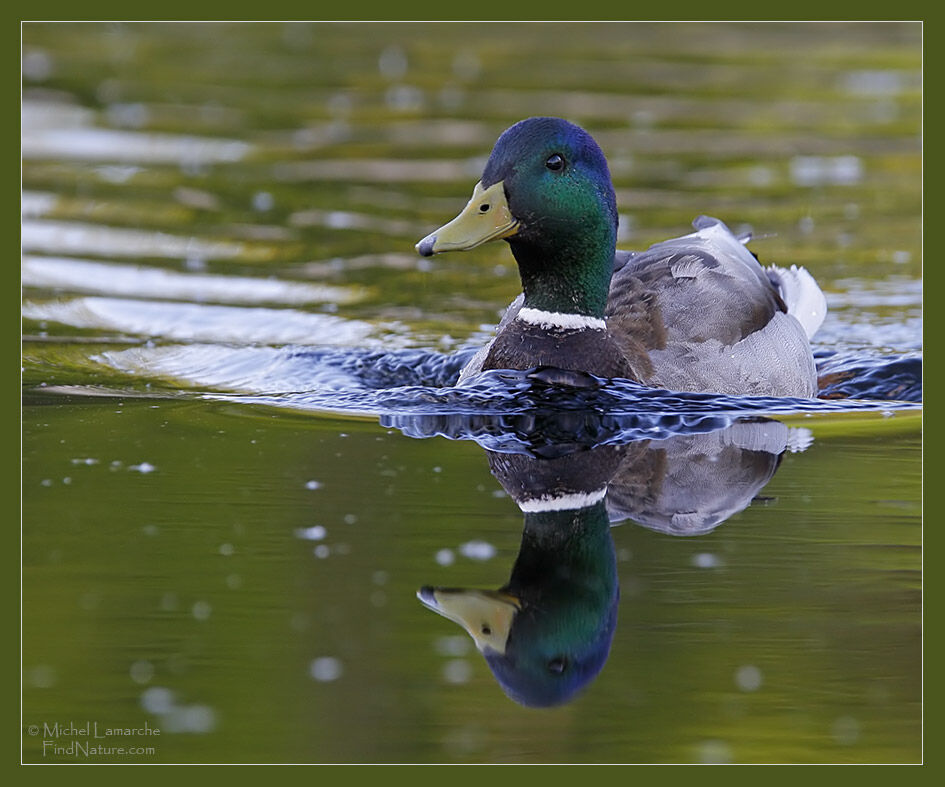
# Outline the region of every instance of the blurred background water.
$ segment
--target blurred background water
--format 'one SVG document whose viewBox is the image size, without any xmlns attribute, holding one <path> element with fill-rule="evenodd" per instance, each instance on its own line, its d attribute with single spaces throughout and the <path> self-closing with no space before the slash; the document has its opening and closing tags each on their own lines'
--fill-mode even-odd
<svg viewBox="0 0 945 787">
<path fill-rule="evenodd" d="M 364 24 L 33 24 L 22 31 L 23 601 L 23 756 L 26 761 L 245 762 L 913 762 L 921 759 L 921 26 L 917 24 Z M 745 402 L 697 397 L 655 400 L 619 388 L 567 407 L 595 418 L 549 419 L 520 380 L 502 379 L 460 396 L 448 388 L 465 351 L 488 339 L 502 309 L 518 291 L 517 271 L 504 244 L 426 261 L 412 245 L 464 205 L 498 133 L 535 113 L 565 116 L 590 130 L 608 156 L 617 191 L 622 249 L 685 233 L 700 212 L 754 234 L 751 249 L 765 262 L 806 265 L 826 292 L 830 312 L 814 341 L 817 360 L 835 382 L 819 402 Z M 423 608 L 414 593 L 423 585 L 497 588 L 507 581 L 522 543 L 523 515 L 509 477 L 494 473 L 496 451 L 516 456 L 589 451 L 604 442 L 617 453 L 608 502 L 620 600 L 608 663 L 574 701 L 551 709 L 525 708 L 507 698 L 464 631 Z M 55 751 L 73 741 L 42 726 L 89 721 L 105 727 L 162 729 L 158 737 L 125 736 L 118 743 L 155 748 L 132 756 Z M 671 505 L 692 519 L 697 503 L 670 493 L 717 488 L 716 513 L 682 538 L 627 500 Z M 778 418 L 762 437 L 742 435 L 744 415 Z"/>
</svg>

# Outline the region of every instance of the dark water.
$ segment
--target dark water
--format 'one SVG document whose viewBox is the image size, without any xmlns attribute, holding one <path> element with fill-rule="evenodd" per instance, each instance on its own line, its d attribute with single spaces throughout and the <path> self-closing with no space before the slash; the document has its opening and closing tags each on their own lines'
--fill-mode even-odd
<svg viewBox="0 0 945 787">
<path fill-rule="evenodd" d="M 921 38 L 917 24 L 782 25 L 154 25 L 30 24 L 23 27 L 23 760 L 33 762 L 910 762 L 921 761 Z M 518 288 L 508 250 L 497 245 L 426 261 L 412 244 L 463 206 L 496 134 L 523 115 L 564 115 L 590 128 L 608 155 L 618 191 L 622 249 L 685 233 L 692 216 L 708 211 L 752 232 L 762 261 L 807 266 L 827 293 L 829 314 L 813 345 L 823 385 L 818 400 L 755 398 L 653 391 L 622 380 L 562 387 L 548 374 L 492 372 L 467 388 L 451 384 Z M 424 605 L 458 619 L 457 599 L 472 609 L 477 641 Z"/>
</svg>

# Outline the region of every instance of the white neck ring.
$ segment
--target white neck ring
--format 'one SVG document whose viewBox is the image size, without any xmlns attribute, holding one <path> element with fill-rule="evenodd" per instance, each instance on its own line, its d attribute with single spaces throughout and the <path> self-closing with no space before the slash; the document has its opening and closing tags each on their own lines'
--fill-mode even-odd
<svg viewBox="0 0 945 787">
<path fill-rule="evenodd" d="M 584 315 L 558 312 L 552 312 L 523 306 L 515 317 L 519 320 L 548 329 L 581 330 L 606 330 L 606 324 L 603 319 Z"/>
</svg>

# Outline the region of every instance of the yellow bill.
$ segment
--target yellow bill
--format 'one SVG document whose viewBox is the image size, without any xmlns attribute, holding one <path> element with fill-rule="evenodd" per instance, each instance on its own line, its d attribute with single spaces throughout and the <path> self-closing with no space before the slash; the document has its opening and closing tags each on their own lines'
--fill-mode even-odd
<svg viewBox="0 0 945 787">
<path fill-rule="evenodd" d="M 415 247 L 421 256 L 428 257 L 441 252 L 472 249 L 489 241 L 512 236 L 518 231 L 518 222 L 511 213 L 505 195 L 503 182 L 501 181 L 487 188 L 483 188 L 481 182 L 476 184 L 472 197 L 469 202 L 456 218 L 424 238 Z"/>
</svg>

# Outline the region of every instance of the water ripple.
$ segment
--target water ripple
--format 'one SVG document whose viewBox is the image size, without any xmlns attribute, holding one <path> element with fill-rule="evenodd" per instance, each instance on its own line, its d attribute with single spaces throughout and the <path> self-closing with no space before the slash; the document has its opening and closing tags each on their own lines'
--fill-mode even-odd
<svg viewBox="0 0 945 787">
<path fill-rule="evenodd" d="M 452 385 L 473 351 L 443 354 L 420 349 L 374 351 L 301 347 L 230 347 L 186 345 L 103 352 L 94 359 L 130 375 L 169 378 L 205 389 L 201 396 L 251 404 L 261 404 L 302 411 L 331 412 L 381 417 L 383 422 L 418 436 L 435 434 L 475 438 L 485 428 L 498 437 L 509 432 L 508 426 L 547 417 L 594 420 L 596 432 L 611 432 L 622 439 L 661 438 L 671 435 L 720 428 L 736 417 L 851 411 L 912 409 L 921 405 L 921 359 L 913 358 L 876 359 L 864 368 L 849 367 L 849 360 L 835 359 L 826 398 L 807 399 L 678 392 L 646 387 L 628 380 L 605 380 L 546 368 L 527 371 L 490 370 L 461 387 Z M 614 419 L 602 426 L 599 420 Z"/>
<path fill-rule="evenodd" d="M 97 262 L 91 260 L 23 255 L 21 270 L 21 282 L 23 286 L 52 288 L 73 292 L 85 292 L 103 295 L 133 296 L 155 299 L 191 300 L 197 302 L 302 304 L 328 302 L 346 304 L 359 300 L 364 293 L 355 288 L 269 278 L 187 273 L 147 266 Z"/>
<path fill-rule="evenodd" d="M 21 311 L 25 318 L 40 321 L 52 321 L 84 329 L 93 329 L 190 342 L 218 342 L 258 344 L 303 344 L 369 346 L 378 344 L 378 333 L 387 332 L 384 339 L 388 345 L 397 343 L 394 334 L 399 328 L 394 322 L 381 325 L 324 314 L 302 312 L 292 309 L 197 304 L 181 302 L 113 298 L 90 296 L 57 301 L 25 301 Z M 141 371 L 146 377 L 152 370 L 143 366 Z M 225 357 L 228 349 L 221 346 L 219 350 Z"/>
</svg>

